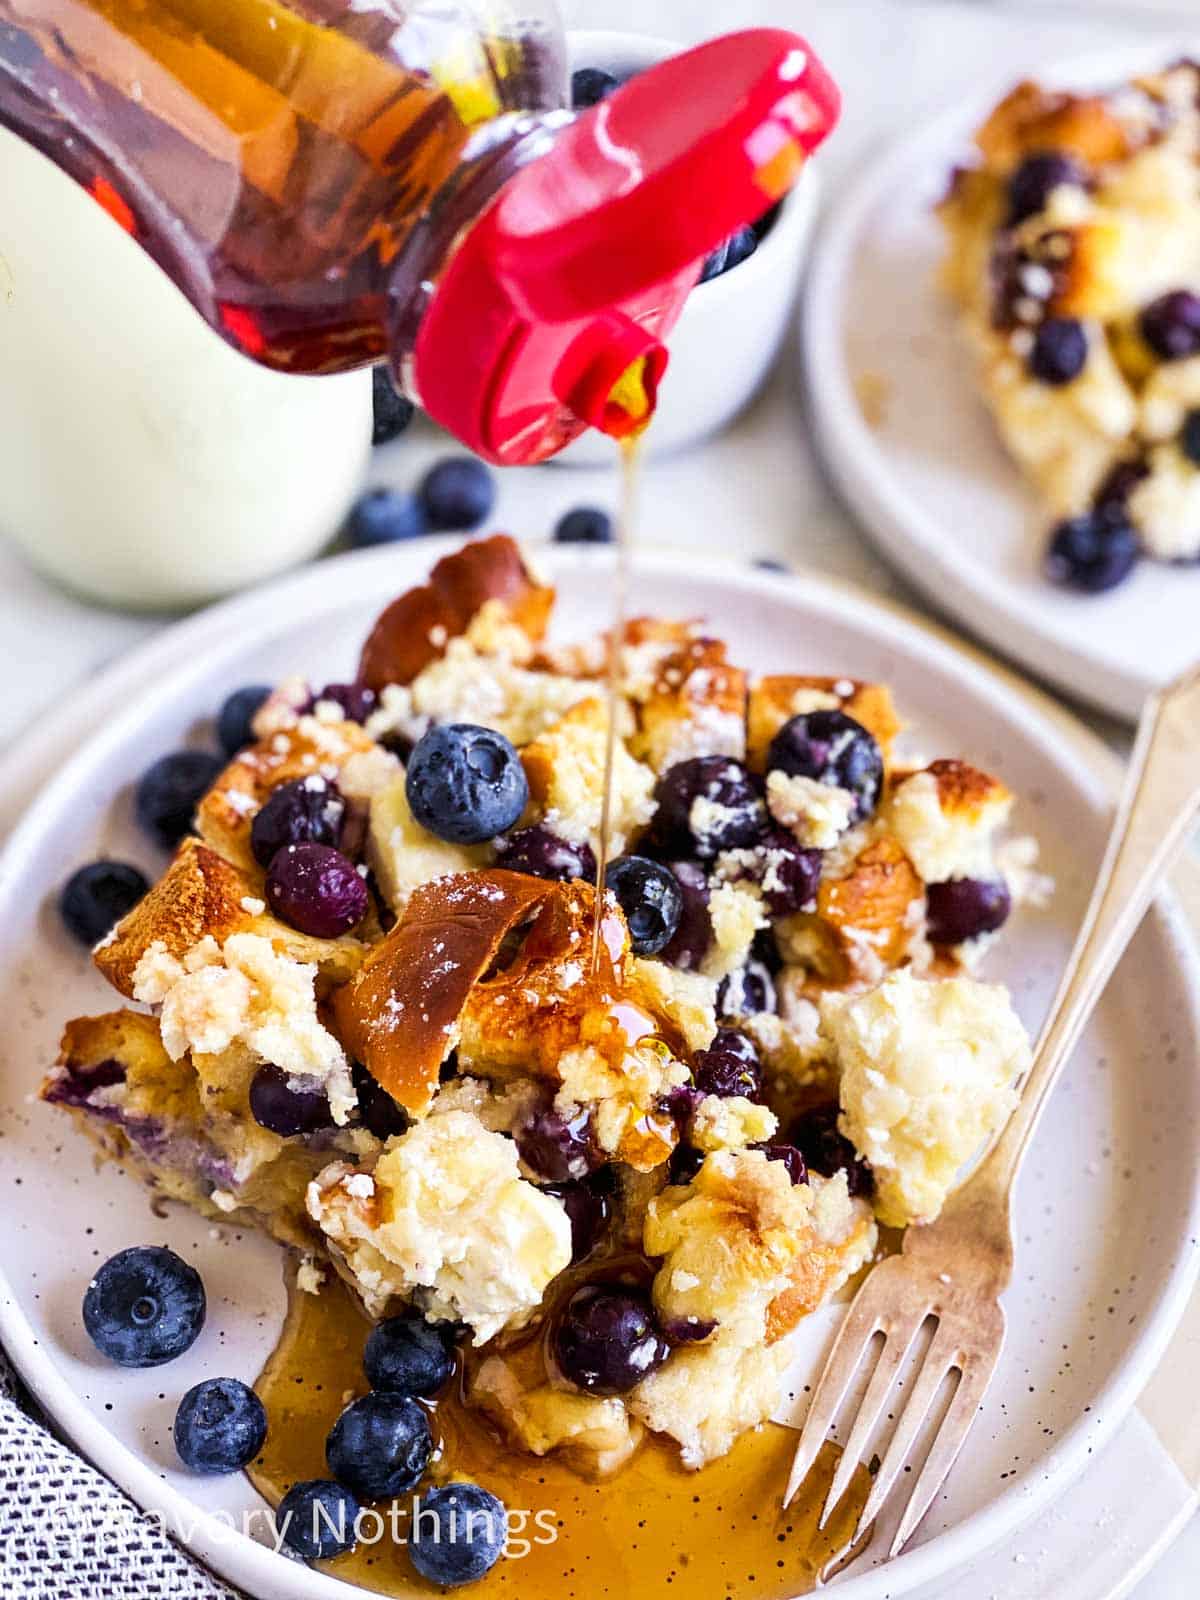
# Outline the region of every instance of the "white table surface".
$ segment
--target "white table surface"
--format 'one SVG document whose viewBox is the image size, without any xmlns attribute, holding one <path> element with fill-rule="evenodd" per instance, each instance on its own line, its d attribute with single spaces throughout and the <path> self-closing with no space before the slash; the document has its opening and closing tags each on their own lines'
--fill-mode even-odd
<svg viewBox="0 0 1200 1600">
<path fill-rule="evenodd" d="M 847 104 L 842 129 L 821 160 L 828 187 L 853 173 L 879 142 L 948 102 L 978 74 L 1035 68 L 1039 63 L 1158 30 L 1167 38 L 1185 38 L 1189 22 L 1200 36 L 1200 14 L 1189 0 L 946 0 L 940 4 L 911 4 L 901 0 L 651 0 L 565 0 L 563 10 L 572 25 L 640 30 L 687 40 L 754 21 L 785 23 L 809 33 L 841 83 Z M 730 431 L 699 453 L 654 463 L 646 479 L 644 522 L 647 535 L 657 537 L 655 506 L 670 506 L 677 539 L 729 553 L 740 544 L 747 558 L 773 554 L 915 604 L 904 584 L 886 570 L 826 484 L 806 437 L 794 359 L 786 359 L 765 394 Z M 0 705 L 0 748 L 102 666 L 163 626 L 170 619 L 129 616 L 84 605 L 47 585 L 0 542 L 0 631 L 5 669 Z M 546 467 L 509 473 L 502 484 L 497 522 L 530 539 L 542 538 L 561 511 L 579 502 L 612 503 L 614 485 L 607 473 Z M 1136 1600 L 1194 1600 L 1200 1588 L 1200 1520 L 1195 1520 L 1160 1564 L 1134 1591 Z M 408 486 L 445 443 L 428 431 L 416 430 L 373 454 L 371 480 Z M 1088 718 L 1118 751 L 1128 748 L 1124 729 Z"/>
</svg>

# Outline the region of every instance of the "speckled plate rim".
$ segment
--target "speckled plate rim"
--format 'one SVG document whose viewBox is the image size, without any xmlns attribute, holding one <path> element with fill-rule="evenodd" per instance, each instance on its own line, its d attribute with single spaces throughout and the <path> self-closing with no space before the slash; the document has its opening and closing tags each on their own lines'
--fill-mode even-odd
<svg viewBox="0 0 1200 1600">
<path fill-rule="evenodd" d="M 80 773 L 109 744 L 119 744 L 141 717 L 140 697 L 170 698 L 207 673 L 207 650 L 233 637 L 272 629 L 272 618 L 323 617 L 368 592 L 384 593 L 425 574 L 432 562 L 461 544 L 456 537 L 339 556 L 199 613 L 137 649 L 77 696 L 62 712 L 81 733 L 79 750 L 29 803 L 0 856 L 0 915 L 43 805 L 52 808 L 76 790 Z M 846 1600 L 882 1600 L 918 1589 L 993 1548 L 1068 1488 L 1117 1429 L 1154 1372 L 1189 1301 L 1200 1267 L 1200 1249 L 1182 1249 L 1156 1305 L 1150 1310 L 1125 1362 L 1095 1395 L 1090 1416 L 1078 1420 L 1043 1458 L 1036 1483 L 1015 1483 L 956 1527 L 883 1566 L 839 1581 Z M 271 1600 L 345 1600 L 351 1586 L 294 1562 L 211 1519 L 110 1434 L 65 1384 L 50 1354 L 39 1346 L 0 1262 L 0 1340 L 37 1399 L 76 1447 L 146 1510 L 162 1515 L 170 1528 L 191 1528 L 188 1551 L 229 1581 Z M 1023 722 L 1028 738 L 1099 807 L 1110 802 L 1110 787 L 1081 752 L 1090 735 L 1063 745 L 1054 722 L 984 659 L 890 605 L 826 578 L 803 573 L 803 600 L 836 620 L 891 639 L 946 670 L 952 664 L 967 695 Z M 781 575 L 748 570 L 725 560 L 645 549 L 637 554 L 634 570 L 712 582 L 716 596 L 732 587 L 778 601 Z M 1150 913 L 1166 926 L 1188 979 L 1191 1030 L 1200 1035 L 1200 958 L 1188 921 L 1168 891 Z M 605 571 L 609 552 L 553 547 L 538 554 L 552 571 Z M 1180 1219 L 1179 1238 L 1195 1241 L 1200 1232 L 1200 1169 L 1196 1170 L 1188 1213 Z M 95 716 L 114 701 L 124 708 L 101 722 Z M 0 783 L 20 751 L 0 765 Z"/>
</svg>

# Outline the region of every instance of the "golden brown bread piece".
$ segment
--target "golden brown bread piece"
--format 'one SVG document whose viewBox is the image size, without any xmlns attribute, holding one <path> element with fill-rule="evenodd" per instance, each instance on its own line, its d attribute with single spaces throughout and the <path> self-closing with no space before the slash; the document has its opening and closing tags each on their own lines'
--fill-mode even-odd
<svg viewBox="0 0 1200 1600">
<path fill-rule="evenodd" d="M 363 648 L 359 665 L 359 679 L 377 692 L 389 684 L 408 685 L 427 665 L 443 656 L 448 639 L 464 635 L 472 619 L 489 600 L 502 603 L 511 621 L 535 642 L 544 636 L 554 599 L 554 588 L 541 584 L 531 572 L 517 543 L 505 534 L 473 542 L 435 564 L 427 583 L 400 596 L 378 618 Z"/>
<path fill-rule="evenodd" d="M 763 771 L 771 741 L 784 724 L 801 711 L 817 709 L 823 704 L 839 709 L 856 720 L 875 737 L 887 762 L 892 744 L 903 726 L 896 712 L 890 690 L 884 685 L 854 681 L 846 678 L 794 675 L 772 675 L 757 680 L 750 688 L 748 707 L 747 762 L 753 770 Z"/>
<path fill-rule="evenodd" d="M 638 730 L 630 741 L 631 752 L 661 773 L 676 762 L 697 755 L 721 754 L 741 757 L 743 747 L 747 689 L 747 673 L 729 662 L 726 645 L 718 639 L 700 637 L 687 640 L 660 661 L 650 688 L 638 706 Z"/>
<path fill-rule="evenodd" d="M 855 859 L 845 877 L 824 879 L 818 891 L 816 912 L 796 914 L 780 925 L 781 947 L 790 952 L 789 958 L 813 969 L 821 983 L 839 987 L 853 980 L 868 981 L 903 958 L 914 935 L 914 912 L 924 897 L 924 884 L 897 839 L 886 834 L 867 845 Z"/>
<path fill-rule="evenodd" d="M 1048 90 L 1027 79 L 1016 86 L 996 107 L 977 134 L 976 143 L 990 164 L 1007 172 L 1013 169 L 1029 154 L 1042 151 L 1064 151 L 1076 156 L 1093 167 L 1120 160 L 1130 153 L 1130 134 L 1104 95 L 1083 96 Z"/>
<path fill-rule="evenodd" d="M 943 758 L 931 762 L 927 769 L 936 779 L 939 804 L 945 813 L 973 819 L 979 817 L 986 808 L 1010 797 L 1010 792 L 1001 781 L 961 760 L 954 758 Z"/>
</svg>

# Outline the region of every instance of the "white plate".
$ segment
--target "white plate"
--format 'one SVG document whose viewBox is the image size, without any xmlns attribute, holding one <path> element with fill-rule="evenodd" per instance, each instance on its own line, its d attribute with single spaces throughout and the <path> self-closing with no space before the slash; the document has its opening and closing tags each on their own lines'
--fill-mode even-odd
<svg viewBox="0 0 1200 1600">
<path fill-rule="evenodd" d="M 198 728 L 230 686 L 301 669 L 317 678 L 345 676 L 373 614 L 391 594 L 422 576 L 441 547 L 434 541 L 329 562 L 172 629 L 120 674 L 141 687 L 109 721 L 90 716 L 91 738 L 30 809 L 0 866 L 0 985 L 6 1021 L 0 1079 L 6 1218 L 0 1337 L 48 1409 L 80 1447 L 224 1575 L 271 1600 L 346 1595 L 344 1586 L 291 1564 L 196 1512 L 241 1515 L 256 1504 L 241 1479 L 198 1480 L 176 1469 L 168 1429 L 178 1395 L 213 1368 L 251 1378 L 273 1342 L 283 1304 L 275 1247 L 174 1212 L 161 1222 L 149 1214 L 143 1192 L 113 1169 L 94 1174 L 88 1148 L 55 1113 L 31 1099 L 64 1015 L 111 1006 L 113 998 L 57 926 L 51 893 L 70 866 L 103 848 L 155 863 L 129 825 L 128 786 L 155 755 Z M 1060 1491 L 1120 1422 L 1160 1355 L 1194 1280 L 1198 1204 L 1195 1155 L 1200 1089 L 1190 1066 L 1200 1046 L 1200 970 L 1179 913 L 1164 902 L 1144 926 L 1045 1122 L 1018 1200 L 1022 1273 L 1009 1298 L 1011 1341 L 993 1399 L 919 1545 L 884 1572 L 866 1573 L 842 1586 L 861 1600 L 912 1590 L 991 1546 Z M 1006 777 L 1027 799 L 1022 820 L 1039 834 L 1060 887 L 1053 912 L 1022 919 L 992 970 L 1010 983 L 1028 1023 L 1036 1024 L 1070 940 L 1101 847 L 1108 807 L 1103 783 L 1026 700 L 973 661 L 888 611 L 821 582 L 785 582 L 718 563 L 647 555 L 638 561 L 637 603 L 648 610 L 714 615 L 739 656 L 758 669 L 785 665 L 889 679 L 927 749 L 961 752 Z M 114 1370 L 94 1356 L 80 1327 L 78 1303 L 96 1262 L 127 1243 L 166 1241 L 199 1263 L 213 1307 L 207 1333 L 179 1363 L 150 1375 Z M 606 621 L 605 552 L 554 551 L 562 634 L 577 633 Z"/>
<path fill-rule="evenodd" d="M 933 281 L 942 250 L 941 228 L 932 212 L 956 163 L 968 158 L 971 133 L 1017 75 L 1010 73 L 883 154 L 862 172 L 818 233 L 803 318 L 805 365 L 818 437 L 838 486 L 883 550 L 930 599 L 1016 661 L 1092 705 L 1129 719 L 1136 716 L 1147 691 L 1166 682 L 1196 659 L 1195 613 L 1200 601 L 1200 570 L 1143 562 L 1130 580 L 1105 596 L 1087 597 L 1064 591 L 1044 580 L 1039 567 L 1051 518 L 1016 472 L 973 386 L 971 358 L 955 325 L 955 313 Z M 1169 40 L 1052 67 L 1031 63 L 1030 74 L 1047 82 L 1082 88 L 1106 86 L 1175 57 Z M 886 419 L 876 428 L 865 422 L 855 387 L 864 379 L 882 400 Z"/>
</svg>

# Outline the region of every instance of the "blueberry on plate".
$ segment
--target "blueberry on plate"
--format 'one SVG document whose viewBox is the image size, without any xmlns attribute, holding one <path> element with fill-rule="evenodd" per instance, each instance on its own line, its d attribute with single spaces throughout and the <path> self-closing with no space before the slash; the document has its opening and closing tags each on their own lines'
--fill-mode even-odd
<svg viewBox="0 0 1200 1600">
<path fill-rule="evenodd" d="M 597 865 L 593 851 L 587 843 L 567 841 L 542 824 L 537 824 L 497 840 L 497 865 L 506 869 L 554 881 L 582 880 L 595 884 Z"/>
<path fill-rule="evenodd" d="M 762 890 L 769 912 L 777 918 L 812 907 L 822 876 L 823 858 L 820 851 L 802 846 L 790 833 L 780 828 L 771 828 L 765 833 L 753 852 L 753 859 L 749 872 Z"/>
<path fill-rule="evenodd" d="M 62 919 L 69 932 L 84 945 L 91 947 L 104 938 L 148 891 L 150 882 L 137 867 L 120 861 L 100 860 L 81 867 L 69 878 L 60 893 L 59 908 Z"/>
<path fill-rule="evenodd" d="M 474 844 L 490 840 L 514 826 L 530 799 L 528 782 L 518 753 L 509 740 L 494 730 L 470 724 L 433 726 L 415 746 L 406 769 L 406 795 L 414 818 L 426 830 L 449 843 Z"/>
<path fill-rule="evenodd" d="M 326 685 L 311 696 L 314 707 L 321 702 L 331 703 L 338 708 L 344 720 L 363 724 L 376 708 L 377 698 L 375 691 L 365 684 L 357 682 L 343 683 L 334 682 Z"/>
<path fill-rule="evenodd" d="M 197 805 L 223 769 L 223 759 L 206 752 L 186 750 L 171 753 L 158 759 L 144 773 L 135 790 L 135 815 L 141 827 L 162 849 L 173 850 L 192 829 Z"/>
<path fill-rule="evenodd" d="M 385 488 L 376 488 L 367 491 L 358 498 L 349 512 L 344 529 L 346 540 L 352 548 L 365 548 L 422 537 L 429 531 L 423 507 L 416 497 Z"/>
<path fill-rule="evenodd" d="M 571 103 L 574 109 L 586 109 L 599 103 L 620 87 L 621 80 L 608 71 L 594 67 L 585 67 L 574 70 L 571 79 Z"/>
<path fill-rule="evenodd" d="M 1164 294 L 1142 310 L 1140 321 L 1142 335 L 1153 351 L 1164 361 L 1184 359 L 1200 353 L 1200 296 L 1188 290 L 1178 290 Z"/>
<path fill-rule="evenodd" d="M 954 945 L 999 929 L 1008 918 L 1012 906 L 1011 893 L 1003 878 L 991 879 L 959 878 L 927 885 L 926 896 L 928 937 L 933 944 Z"/>
<path fill-rule="evenodd" d="M 354 1061 L 350 1067 L 358 1102 L 359 1116 L 363 1125 L 376 1137 L 383 1140 L 406 1132 L 412 1123 L 406 1112 L 361 1063 Z"/>
<path fill-rule="evenodd" d="M 1027 157 L 1015 170 L 1009 180 L 1008 190 L 1009 208 L 1009 225 L 1013 226 L 1044 210 L 1053 190 L 1064 186 L 1086 188 L 1090 182 L 1087 170 L 1072 156 L 1063 151 L 1045 150 Z"/>
<path fill-rule="evenodd" d="M 861 1160 L 851 1142 L 842 1135 L 838 1127 L 839 1107 L 836 1101 L 809 1109 L 789 1131 L 789 1142 L 800 1151 L 809 1170 L 825 1177 L 834 1177 L 839 1171 L 845 1172 L 850 1196 L 867 1196 L 872 1192 L 874 1184 L 873 1175 L 869 1166 Z"/>
<path fill-rule="evenodd" d="M 280 850 L 289 845 L 315 843 L 336 847 L 340 842 L 347 808 L 335 782 L 316 773 L 282 784 L 273 790 L 252 820 L 250 836 L 251 851 L 258 863 L 266 869 Z"/>
<path fill-rule="evenodd" d="M 554 529 L 553 537 L 556 542 L 564 543 L 609 544 L 614 538 L 613 522 L 609 514 L 602 509 L 584 506 L 570 510 L 560 518 Z"/>
<path fill-rule="evenodd" d="M 203 1284 L 197 1271 L 167 1247 L 139 1247 L 125 1249 L 104 1262 L 89 1285 L 83 1300 L 83 1318 L 86 1330 L 99 1351 L 118 1365 L 140 1368 L 155 1366 L 173 1360 L 191 1347 L 203 1327 L 207 1304 Z"/>
<path fill-rule="evenodd" d="M 560 1183 L 584 1177 L 604 1164 L 605 1157 L 595 1140 L 590 1110 L 580 1108 L 573 1117 L 566 1117 L 550 1104 L 544 1104 L 530 1111 L 514 1128 L 514 1137 L 520 1157 L 531 1171 L 540 1179 Z"/>
<path fill-rule="evenodd" d="M 1137 563 L 1141 552 L 1138 536 L 1119 508 L 1107 506 L 1060 521 L 1053 530 L 1045 559 L 1045 573 L 1052 582 L 1087 593 L 1100 593 L 1114 588 L 1127 578 Z"/>
<path fill-rule="evenodd" d="M 314 1082 L 311 1088 L 303 1087 L 303 1081 L 290 1076 L 275 1064 L 265 1063 L 257 1069 L 251 1081 L 248 1096 L 251 1113 L 260 1126 L 283 1137 L 311 1134 L 333 1127 L 334 1121 L 326 1092 Z"/>
<path fill-rule="evenodd" d="M 353 1550 L 357 1542 L 357 1521 L 361 1512 L 359 1502 L 349 1490 L 333 1480 L 316 1479 L 297 1482 L 284 1497 L 276 1511 L 276 1524 L 282 1543 L 306 1561 L 328 1560 Z"/>
<path fill-rule="evenodd" d="M 623 1285 L 587 1285 L 577 1290 L 568 1301 L 554 1334 L 554 1355 L 563 1377 L 577 1388 L 596 1395 L 609 1396 L 627 1393 L 666 1360 L 670 1348 L 657 1325 L 648 1297 L 642 1291 Z"/>
<path fill-rule="evenodd" d="M 606 887 L 614 893 L 625 915 L 634 952 L 639 955 L 656 955 L 665 949 L 678 929 L 683 909 L 683 896 L 678 883 L 670 869 L 645 857 L 627 856 L 610 863 L 605 876 Z"/>
<path fill-rule="evenodd" d="M 777 1010 L 777 996 L 773 976 L 767 964 L 758 958 L 752 957 L 743 967 L 725 977 L 718 988 L 716 1007 L 718 1017 L 722 1019 L 773 1013 Z"/>
<path fill-rule="evenodd" d="M 662 961 L 685 970 L 698 970 L 712 943 L 713 931 L 708 908 L 710 893 L 707 874 L 704 868 L 693 860 L 671 861 L 669 868 L 676 880 L 681 896 L 681 912 L 675 933 L 659 953 Z"/>
<path fill-rule="evenodd" d="M 753 226 L 748 225 L 739 229 L 706 257 L 701 272 L 699 283 L 707 282 L 730 271 L 754 254 L 760 242 L 760 235 Z"/>
<path fill-rule="evenodd" d="M 267 1416 L 261 1400 L 245 1383 L 233 1378 L 215 1378 L 198 1383 L 184 1395 L 175 1417 L 173 1435 L 177 1452 L 186 1466 L 199 1473 L 212 1474 L 234 1472 L 246 1466 L 259 1453 L 267 1434 Z"/>
<path fill-rule="evenodd" d="M 454 1369 L 452 1330 L 429 1323 L 417 1311 L 385 1318 L 373 1327 L 364 1349 L 363 1366 L 368 1380 L 374 1390 L 412 1397 L 435 1395 L 449 1381 Z"/>
<path fill-rule="evenodd" d="M 429 1582 L 449 1589 L 474 1582 L 486 1575 L 501 1557 L 507 1538 L 507 1515 L 504 1505 L 492 1494 L 472 1482 L 452 1482 L 422 1494 L 414 1512 L 408 1543 L 409 1558 L 417 1572 Z"/>
<path fill-rule="evenodd" d="M 728 239 L 718 245 L 704 258 L 698 283 L 704 284 L 722 275 L 725 270 L 728 251 Z"/>
<path fill-rule="evenodd" d="M 883 757 L 876 741 L 868 729 L 839 709 L 824 709 L 798 715 L 789 720 L 774 737 L 768 755 L 767 772 L 780 771 L 789 776 L 802 776 L 849 791 L 857 801 L 850 820 L 858 822 L 871 815 L 878 802 L 883 780 Z"/>
<path fill-rule="evenodd" d="M 1028 359 L 1030 373 L 1042 383 L 1056 387 L 1071 383 L 1082 373 L 1088 358 L 1088 337 L 1082 323 L 1075 318 L 1053 317 L 1042 322 L 1036 331 Z"/>
<path fill-rule="evenodd" d="M 704 1094 L 722 1097 L 740 1096 L 751 1099 L 760 1099 L 762 1087 L 762 1070 L 758 1055 L 751 1041 L 737 1030 L 721 1029 L 708 1048 L 697 1052 L 693 1058 L 692 1069 L 695 1086 Z"/>
<path fill-rule="evenodd" d="M 712 755 L 686 759 L 671 766 L 659 779 L 654 793 L 657 806 L 654 822 L 655 839 L 670 851 L 710 861 L 723 851 L 752 845 L 765 830 L 768 820 L 759 780 L 733 757 Z"/>
<path fill-rule="evenodd" d="M 477 527 L 489 515 L 495 502 L 496 488 L 494 477 L 487 465 L 475 457 L 466 456 L 448 458 L 435 464 L 423 478 L 417 492 L 429 526 L 441 530 L 468 530 Z"/>
<path fill-rule="evenodd" d="M 327 845 L 309 842 L 286 846 L 274 855 L 266 876 L 266 899 L 274 915 L 299 931 L 316 938 L 335 939 L 347 933 L 361 922 L 369 908 L 369 892 L 364 878 L 347 856 Z"/>
<path fill-rule="evenodd" d="M 346 1406 L 327 1437 L 326 1458 L 332 1475 L 362 1501 L 387 1499 L 413 1488 L 420 1480 L 432 1455 L 433 1443 L 428 1416 L 416 1401 L 402 1395 L 374 1391 Z"/>
<path fill-rule="evenodd" d="M 750 1149 L 762 1152 L 769 1161 L 779 1162 L 784 1165 L 793 1186 L 808 1182 L 808 1169 L 801 1151 L 794 1145 L 781 1140 L 772 1140 L 766 1142 L 749 1146 Z"/>
<path fill-rule="evenodd" d="M 256 740 L 251 723 L 254 717 L 272 691 L 269 685 L 248 685 L 232 692 L 221 705 L 217 720 L 217 735 L 222 748 L 230 759 Z"/>
<path fill-rule="evenodd" d="M 397 391 L 386 364 L 378 364 L 372 370 L 373 400 L 373 414 L 372 445 L 378 445 L 390 441 L 405 431 L 413 420 L 415 409 L 411 401 Z"/>
<path fill-rule="evenodd" d="M 587 1178 L 545 1186 L 543 1192 L 558 1199 L 566 1212 L 572 1231 L 572 1266 L 587 1258 L 600 1240 L 612 1215 L 611 1171 L 605 1167 Z"/>
</svg>

